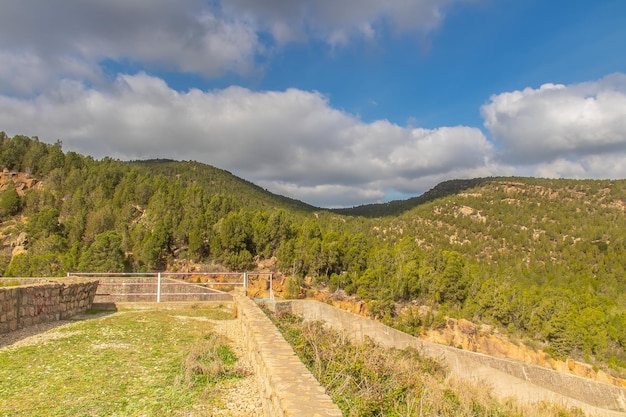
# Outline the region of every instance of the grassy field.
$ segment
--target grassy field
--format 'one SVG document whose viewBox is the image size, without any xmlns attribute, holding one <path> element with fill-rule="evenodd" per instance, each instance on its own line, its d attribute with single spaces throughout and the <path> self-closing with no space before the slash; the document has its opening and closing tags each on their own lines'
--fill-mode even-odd
<svg viewBox="0 0 626 417">
<path fill-rule="evenodd" d="M 227 379 L 241 377 L 236 368 L 236 359 L 223 339 L 213 334 L 210 319 L 232 319 L 230 309 L 214 307 L 171 310 L 127 311 L 72 323 L 54 329 L 37 337 L 38 343 L 13 346 L 0 350 L 0 416 L 177 416 L 201 414 L 207 403 L 217 400 L 213 394 L 220 383 Z"/>
</svg>

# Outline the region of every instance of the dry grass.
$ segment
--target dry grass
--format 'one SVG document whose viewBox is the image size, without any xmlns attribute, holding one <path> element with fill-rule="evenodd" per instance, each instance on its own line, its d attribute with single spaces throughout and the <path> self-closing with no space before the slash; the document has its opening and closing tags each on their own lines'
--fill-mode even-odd
<svg viewBox="0 0 626 417">
<path fill-rule="evenodd" d="M 523 406 L 513 401 L 500 401 L 493 396 L 488 387 L 450 379 L 446 369 L 440 362 L 421 356 L 417 351 L 410 349 L 401 350 L 383 348 L 371 342 L 360 344 L 351 343 L 344 335 L 327 329 L 319 322 L 302 323 L 300 319 L 292 315 L 284 315 L 278 318 L 270 315 L 286 338 L 292 345 L 299 356 L 329 393 L 346 417 L 370 417 L 379 416 L 412 417 L 435 416 L 475 417 L 479 416 L 494 417 L 549 417 L 584 416 L 582 412 L 549 405 L 531 407 Z"/>
<path fill-rule="evenodd" d="M 179 384 L 184 383 L 185 386 L 190 388 L 198 385 L 205 386 L 211 386 L 223 379 L 238 378 L 247 375 L 242 369 L 237 366 L 237 359 L 227 344 L 227 340 L 222 336 L 213 334 L 209 334 L 202 340 L 194 343 L 190 348 L 182 364 L 182 372 L 183 376 L 176 382 Z"/>
</svg>

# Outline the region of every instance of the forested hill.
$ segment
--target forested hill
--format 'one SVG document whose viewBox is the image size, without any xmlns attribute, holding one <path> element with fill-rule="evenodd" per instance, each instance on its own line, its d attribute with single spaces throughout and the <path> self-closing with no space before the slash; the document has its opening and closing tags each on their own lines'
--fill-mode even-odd
<svg viewBox="0 0 626 417">
<path fill-rule="evenodd" d="M 245 206 L 254 207 L 281 208 L 301 212 L 311 212 L 317 208 L 303 202 L 290 198 L 272 193 L 246 180 L 233 175 L 229 172 L 212 166 L 196 162 L 181 162 L 170 160 L 158 159 L 154 160 L 134 161 L 122 164 L 128 164 L 131 169 L 140 169 L 153 175 L 158 175 L 167 178 L 174 178 L 182 184 L 201 186 L 206 194 L 227 194 L 239 199 Z"/>
<path fill-rule="evenodd" d="M 366 300 L 370 313 L 412 334 L 441 325 L 447 315 L 492 324 L 517 337 L 532 340 L 556 357 L 575 357 L 622 374 L 626 371 L 626 180 L 556 180 L 525 178 L 490 178 L 444 182 L 421 197 L 388 205 L 338 211 L 321 210 L 268 192 L 225 171 L 195 162 L 98 160 L 62 150 L 61 142 L 51 145 L 23 136 L 8 137 L 0 132 L 0 167 L 3 171 L 0 192 L 0 273 L 4 276 L 62 276 L 68 271 L 149 271 L 174 269 L 184 261 L 201 268 L 216 263 L 235 270 L 254 269 L 260 260 L 276 257 L 276 266 L 286 278 L 289 296 L 299 296 L 310 290 L 327 289 L 339 295 L 351 295 Z M 410 306 L 429 306 L 426 316 Z"/>
<path fill-rule="evenodd" d="M 382 217 L 397 216 L 421 204 L 449 195 L 457 194 L 469 188 L 476 187 L 490 179 L 478 178 L 477 179 L 451 180 L 440 183 L 430 190 L 421 195 L 404 200 L 396 200 L 384 203 L 377 203 L 358 206 L 350 208 L 332 209 L 333 213 L 352 216 L 360 216 L 372 218 Z"/>
</svg>

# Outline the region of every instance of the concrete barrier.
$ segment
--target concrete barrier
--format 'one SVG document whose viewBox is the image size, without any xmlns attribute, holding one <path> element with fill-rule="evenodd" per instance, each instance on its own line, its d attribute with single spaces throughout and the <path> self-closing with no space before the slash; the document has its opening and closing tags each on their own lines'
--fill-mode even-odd
<svg viewBox="0 0 626 417">
<path fill-rule="evenodd" d="M 294 417 L 338 417 L 342 415 L 338 407 L 334 404 L 323 388 L 299 359 L 291 347 L 284 339 L 273 324 L 253 301 L 242 295 L 234 295 L 234 301 L 237 307 L 238 322 L 242 329 L 250 361 L 254 369 L 263 397 L 265 415 L 269 417 L 281 417 L 285 416 Z"/>
<path fill-rule="evenodd" d="M 516 361 L 492 357 L 482 354 L 458 349 L 421 340 L 383 324 L 321 302 L 310 300 L 294 300 L 266 304 L 273 309 L 292 312 L 308 320 L 319 320 L 325 322 L 328 326 L 344 333 L 356 341 L 362 341 L 367 337 L 383 346 L 397 348 L 415 348 L 425 355 L 443 360 L 448 366 L 451 376 L 461 379 L 486 382 L 492 389 L 494 394 L 502 398 L 514 397 L 524 403 L 548 402 L 581 409 L 590 415 L 599 416 L 626 416 L 626 391 L 622 388 Z"/>
</svg>

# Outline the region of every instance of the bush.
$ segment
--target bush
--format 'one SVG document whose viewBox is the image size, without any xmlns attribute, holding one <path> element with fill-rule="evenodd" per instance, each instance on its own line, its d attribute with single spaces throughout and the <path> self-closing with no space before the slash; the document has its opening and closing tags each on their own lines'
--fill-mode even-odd
<svg viewBox="0 0 626 417">
<path fill-rule="evenodd" d="M 13 183 L 9 181 L 8 188 L 0 193 L 0 219 L 12 216 L 18 213 L 20 209 L 21 205 L 21 201 Z"/>
<path fill-rule="evenodd" d="M 244 372 L 236 366 L 237 359 L 233 352 L 227 346 L 224 339 L 218 335 L 210 334 L 203 340 L 192 345 L 188 353 L 183 362 L 184 380 L 185 384 L 190 387 L 199 384 L 208 385 L 213 384 L 222 379 L 233 378 L 238 378 L 244 376 Z"/>
</svg>

